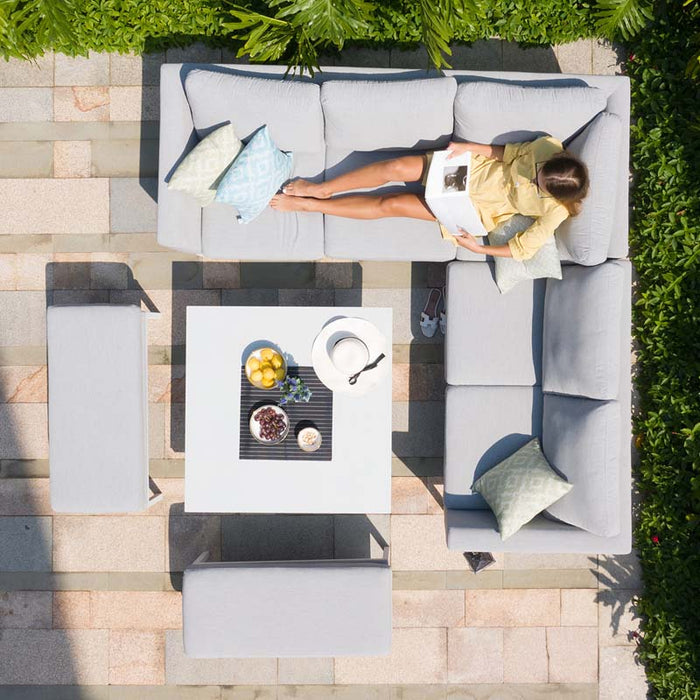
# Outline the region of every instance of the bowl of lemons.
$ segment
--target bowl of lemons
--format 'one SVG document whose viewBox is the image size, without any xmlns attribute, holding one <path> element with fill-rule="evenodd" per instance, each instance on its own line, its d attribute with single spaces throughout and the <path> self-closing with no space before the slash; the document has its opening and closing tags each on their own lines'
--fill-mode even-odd
<svg viewBox="0 0 700 700">
<path fill-rule="evenodd" d="M 258 388 L 266 390 L 272 389 L 276 383 L 285 379 L 287 371 L 287 366 L 283 356 L 278 350 L 268 347 L 253 350 L 245 361 L 245 370 L 247 378 L 252 385 Z"/>
</svg>

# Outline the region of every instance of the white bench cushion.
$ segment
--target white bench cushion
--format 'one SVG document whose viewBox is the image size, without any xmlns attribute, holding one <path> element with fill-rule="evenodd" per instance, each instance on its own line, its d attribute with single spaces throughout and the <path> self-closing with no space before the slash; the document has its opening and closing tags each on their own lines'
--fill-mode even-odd
<svg viewBox="0 0 700 700">
<path fill-rule="evenodd" d="M 138 511 L 147 508 L 148 500 L 147 366 L 144 314 L 137 306 L 51 306 L 47 312 L 49 443 L 51 504 L 57 512 L 98 513 Z"/>
<path fill-rule="evenodd" d="M 209 658 L 240 657 L 326 657 L 348 655 L 376 655 L 389 653 L 391 640 L 391 570 L 384 561 L 321 561 L 195 564 L 185 571 L 183 585 L 183 623 L 184 649 L 187 656 Z"/>
</svg>

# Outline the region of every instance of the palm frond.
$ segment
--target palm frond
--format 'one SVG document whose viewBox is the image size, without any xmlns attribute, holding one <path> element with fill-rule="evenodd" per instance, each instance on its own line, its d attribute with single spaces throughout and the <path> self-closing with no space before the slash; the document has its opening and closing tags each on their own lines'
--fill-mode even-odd
<svg viewBox="0 0 700 700">
<path fill-rule="evenodd" d="M 480 12 L 476 0 L 419 0 L 419 8 L 422 32 L 422 39 L 430 60 L 435 68 L 450 67 L 445 57 L 451 55 L 450 43 L 455 33 L 453 27 L 462 22 L 468 13 L 476 15 Z"/>
<path fill-rule="evenodd" d="M 616 38 L 621 35 L 624 39 L 629 39 L 640 31 L 652 17 L 652 6 L 650 0 L 598 0 L 596 11 L 597 27 L 601 34 L 611 39 Z"/>
<path fill-rule="evenodd" d="M 1 0 L 0 5 L 0 53 L 7 56 L 30 57 L 27 48 L 35 45 L 39 47 L 51 47 L 62 41 L 69 43 L 72 31 L 70 20 L 75 8 L 74 0 Z"/>
</svg>

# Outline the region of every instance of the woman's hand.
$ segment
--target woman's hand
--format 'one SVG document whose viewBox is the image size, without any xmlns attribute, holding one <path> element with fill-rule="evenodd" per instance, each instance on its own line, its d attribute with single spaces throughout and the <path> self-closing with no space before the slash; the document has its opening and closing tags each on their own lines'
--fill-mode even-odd
<svg viewBox="0 0 700 700">
<path fill-rule="evenodd" d="M 448 144 L 447 149 L 449 153 L 446 158 L 448 160 L 463 154 L 469 151 L 473 150 L 473 146 L 476 145 L 469 142 L 452 142 L 452 141 Z"/>
<path fill-rule="evenodd" d="M 455 240 L 457 244 L 475 253 L 483 254 L 486 253 L 485 246 L 479 244 L 474 236 L 460 227 L 457 228 L 461 235 L 455 235 Z"/>
</svg>

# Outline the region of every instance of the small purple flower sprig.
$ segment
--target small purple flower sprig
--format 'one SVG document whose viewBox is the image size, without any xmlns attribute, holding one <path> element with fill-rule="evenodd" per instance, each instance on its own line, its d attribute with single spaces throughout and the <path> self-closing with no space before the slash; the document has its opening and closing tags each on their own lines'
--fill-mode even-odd
<svg viewBox="0 0 700 700">
<path fill-rule="evenodd" d="M 288 376 L 282 381 L 277 381 L 276 386 L 280 391 L 282 395 L 279 402 L 280 407 L 292 403 L 296 403 L 309 402 L 313 393 L 300 377 L 292 377 Z"/>
</svg>

